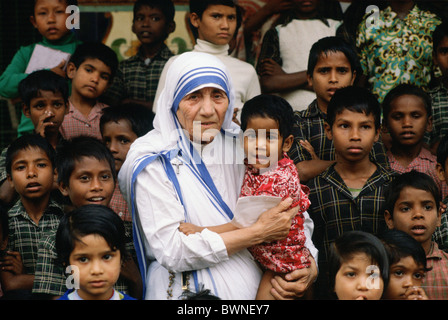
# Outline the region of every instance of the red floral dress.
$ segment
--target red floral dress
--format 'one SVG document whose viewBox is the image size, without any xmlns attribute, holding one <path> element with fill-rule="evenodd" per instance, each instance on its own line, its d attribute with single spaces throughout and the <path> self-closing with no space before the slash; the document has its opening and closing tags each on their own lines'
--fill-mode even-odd
<svg viewBox="0 0 448 320">
<path fill-rule="evenodd" d="M 267 172 L 263 173 L 249 165 L 247 165 L 240 197 L 248 196 L 267 195 L 282 197 L 284 199 L 290 196 L 295 200 L 290 207 L 299 206 L 299 210 L 293 220 L 289 234 L 284 240 L 275 241 L 270 243 L 264 243 L 248 248 L 254 258 L 266 268 L 278 273 L 287 273 L 299 269 L 310 266 L 309 257 L 310 253 L 305 244 L 306 239 L 303 226 L 304 220 L 303 212 L 307 210 L 310 204 L 308 197 L 309 189 L 300 183 L 296 167 L 285 153 L 284 158 L 279 161 L 276 168 Z"/>
</svg>

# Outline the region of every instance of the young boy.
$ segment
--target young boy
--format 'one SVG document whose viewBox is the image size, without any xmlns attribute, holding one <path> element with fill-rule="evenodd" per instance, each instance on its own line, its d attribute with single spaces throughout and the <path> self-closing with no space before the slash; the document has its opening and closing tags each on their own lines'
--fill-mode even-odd
<svg viewBox="0 0 448 320">
<path fill-rule="evenodd" d="M 235 109 L 236 117 L 235 122 L 239 123 L 239 118 L 242 107 L 245 102 L 257 95 L 261 93 L 260 85 L 257 74 L 253 66 L 229 55 L 229 44 L 233 38 L 237 28 L 237 8 L 234 0 L 190 0 L 190 26 L 195 37 L 196 41 L 193 51 L 211 54 L 219 58 L 226 66 L 230 74 L 235 92 Z M 163 88 L 165 83 L 166 73 L 174 57 L 167 62 L 161 77 L 158 87 Z M 156 96 L 156 101 L 161 92 L 158 88 Z M 156 108 L 152 110 L 156 113 Z"/>
<path fill-rule="evenodd" d="M 13 142 L 8 149 L 6 157 L 6 166 L 8 177 L 8 182 L 12 184 L 20 197 L 19 201 L 8 211 L 9 220 L 8 221 L 9 229 L 7 249 L 7 255 L 0 263 L 2 268 L 1 277 L 2 289 L 7 297 L 13 299 L 29 299 L 33 297 L 31 291 L 35 277 L 37 259 L 38 245 L 46 233 L 56 229 L 63 212 L 62 207 L 51 198 L 51 193 L 56 172 L 54 164 L 55 151 L 48 141 L 38 134 L 21 136 Z"/>
<path fill-rule="evenodd" d="M 99 128 L 99 123 L 102 111 L 105 105 L 98 102 L 98 98 L 106 91 L 114 77 L 117 68 L 118 62 L 115 52 L 104 44 L 95 42 L 93 43 L 84 43 L 79 45 L 71 57 L 67 66 L 67 77 L 72 80 L 71 94 L 69 100 L 69 112 L 65 117 L 60 129 L 64 139 L 70 139 L 82 135 L 88 135 L 101 140 L 101 134 Z"/>
<path fill-rule="evenodd" d="M 136 55 L 128 59 L 121 62 L 118 67 L 117 73 L 111 86 L 101 99 L 106 103 L 110 105 L 126 102 L 133 102 L 143 104 L 151 111 L 160 75 L 166 62 L 174 55 L 169 49 L 164 42 L 170 33 L 174 32 L 176 26 L 174 21 L 175 9 L 174 5 L 171 0 L 138 0 L 134 5 L 134 14 L 132 28 L 132 32 L 135 33 L 141 44 Z"/>
<path fill-rule="evenodd" d="M 340 22 L 323 16 L 319 11 L 320 0 L 312 0 L 310 1 L 291 1 L 292 8 L 280 17 L 276 25 L 266 32 L 262 42 L 261 50 L 257 66 L 257 71 L 260 77 L 261 88 L 264 93 L 276 93 L 283 97 L 292 105 L 293 109 L 298 111 L 305 110 L 310 103 L 316 98 L 316 94 L 308 83 L 307 78 L 307 61 L 310 49 L 315 42 L 322 38 L 335 35 Z"/>
<path fill-rule="evenodd" d="M 427 267 L 431 269 L 427 273 L 422 285 L 427 295 L 430 300 L 446 300 L 448 296 L 448 254 L 438 248 L 437 242 L 432 241 L 432 237 L 435 230 L 440 224 L 441 215 L 439 210 L 440 204 L 440 197 L 438 188 L 432 178 L 425 174 L 417 171 L 412 171 L 397 176 L 390 185 L 386 200 L 384 215 L 388 228 L 400 230 L 409 234 L 420 243 L 426 253 L 427 261 Z"/>
<path fill-rule="evenodd" d="M 103 141 L 114 157 L 115 163 L 115 168 L 117 176 L 121 167 L 132 144 L 137 138 L 142 136 L 153 129 L 153 124 L 154 115 L 152 111 L 139 104 L 129 103 L 108 107 L 103 109 L 103 114 L 100 120 L 100 130 L 102 135 Z M 127 204 L 122 195 L 117 182 L 111 201 L 109 205 L 126 223 L 133 221 L 132 220 Z M 131 223 L 128 227 L 132 227 Z"/>
<path fill-rule="evenodd" d="M 399 230 L 388 230 L 381 235 L 380 238 L 384 244 L 389 260 L 389 281 L 382 299 L 391 300 L 427 300 L 428 298 L 422 286 L 423 281 L 427 271 L 429 271 L 427 267 L 427 261 L 425 252 L 420 244 L 411 235 Z"/>
<path fill-rule="evenodd" d="M 439 68 L 441 75 L 436 86 L 429 91 L 430 97 L 431 95 L 432 105 L 433 129 L 425 135 L 425 142 L 430 146 L 430 150 L 435 154 L 437 149 L 437 146 L 441 139 L 448 134 L 448 103 L 447 105 L 448 97 L 448 22 L 443 22 L 442 24 L 438 25 L 432 35 L 433 47 L 432 55 L 434 64 L 434 66 Z"/>
<path fill-rule="evenodd" d="M 350 230 L 358 230 L 376 234 L 386 228 L 382 215 L 381 206 L 384 201 L 384 190 L 393 178 L 390 172 L 370 159 L 369 155 L 374 144 L 379 139 L 381 110 L 378 101 L 369 91 L 363 88 L 350 86 L 336 91 L 328 106 L 325 128 L 328 139 L 333 141 L 337 160 L 323 172 L 308 183 L 310 190 L 309 198 L 311 202 L 308 212 L 315 225 L 313 241 L 319 251 L 319 269 L 321 274 L 325 274 L 327 257 L 330 245 L 333 241 L 343 233 Z M 317 292 L 318 296 L 325 293 L 328 289 L 324 277 L 320 277 Z"/>
<path fill-rule="evenodd" d="M 55 148 L 62 138 L 59 129 L 68 110 L 68 92 L 69 90 L 67 82 L 64 78 L 53 72 L 48 70 L 40 70 L 32 73 L 20 82 L 19 87 L 20 96 L 23 103 L 22 111 L 25 117 L 30 119 L 34 128 L 34 132 L 42 136 Z M 16 195 L 14 188 L 10 184 L 5 183 L 7 174 L 6 173 L 5 161 L 6 153 L 8 148 L 5 148 L 0 155 L 0 200 L 6 204 L 11 205 Z"/>
<path fill-rule="evenodd" d="M 67 29 L 66 22 L 71 14 L 66 12 L 66 8 L 71 5 L 77 5 L 77 0 L 34 0 L 34 8 L 29 20 L 42 36 L 42 41 L 26 46 L 21 47 L 14 56 L 11 62 L 0 77 L 0 96 L 7 98 L 15 99 L 19 97 L 18 87 L 20 82 L 28 75 L 25 72 L 33 52 L 37 44 L 53 49 L 72 54 L 81 42 L 75 38 L 74 34 Z M 34 127 L 30 119 L 23 114 L 22 115 L 18 129 L 19 136 L 25 133 L 33 132 Z M 64 67 L 67 61 L 59 61 L 57 66 L 52 68 L 51 71 L 66 78 Z"/>
<path fill-rule="evenodd" d="M 332 140 L 327 138 L 324 127 L 325 120 L 327 116 L 327 107 L 336 90 L 353 84 L 358 73 L 359 67 L 359 62 L 354 48 L 341 38 L 337 37 L 326 37 L 316 42 L 312 47 L 309 54 L 307 74 L 308 84 L 312 86 L 316 94 L 316 98 L 305 111 L 295 112 L 295 123 L 296 129 L 294 135 L 295 141 L 289 153 L 290 157 L 295 163 L 299 173 L 300 180 L 305 183 L 318 175 L 335 162 L 335 148 Z M 377 163 L 387 168 L 388 164 L 385 149 L 381 141 L 376 141 L 372 150 L 371 159 Z"/>
<path fill-rule="evenodd" d="M 425 173 L 432 177 L 437 184 L 443 199 L 447 194 L 447 188 L 446 183 L 440 180 L 437 175 L 436 170 L 437 159 L 429 150 L 424 147 L 424 134 L 432 130 L 431 102 L 430 97 L 419 87 L 409 84 L 401 84 L 390 91 L 383 100 L 382 108 L 383 112 L 383 128 L 390 134 L 391 142 L 391 146 L 387 153 L 388 158 L 391 169 L 399 174 L 415 170 Z"/>
<path fill-rule="evenodd" d="M 115 187 L 116 179 L 114 159 L 111 153 L 102 142 L 92 137 L 82 136 L 66 141 L 58 147 L 56 161 L 59 187 L 62 194 L 68 198 L 69 203 L 65 211 L 69 212 L 71 207 L 75 209 L 87 204 L 91 204 L 109 206 Z M 36 275 L 33 288 L 33 292 L 53 297 L 62 295 L 66 290 L 65 273 L 56 261 L 55 240 L 56 231 L 50 233 L 40 243 L 37 262 Z M 131 270 L 127 272 L 127 268 L 123 268 L 123 276 L 131 280 L 124 283 L 120 281 L 120 291 L 139 290 L 139 274 L 131 258 L 127 264 Z"/>
</svg>

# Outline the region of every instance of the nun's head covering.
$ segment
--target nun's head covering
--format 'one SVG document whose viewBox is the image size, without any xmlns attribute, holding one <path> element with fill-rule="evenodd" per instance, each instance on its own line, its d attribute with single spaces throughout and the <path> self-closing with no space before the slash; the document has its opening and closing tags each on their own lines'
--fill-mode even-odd
<svg viewBox="0 0 448 320">
<path fill-rule="evenodd" d="M 234 94 L 230 78 L 226 68 L 222 62 L 217 58 L 211 55 L 205 53 L 187 52 L 177 57 L 169 67 L 166 78 L 165 86 L 162 90 L 157 103 L 158 107 L 154 121 L 154 129 L 160 133 L 165 144 L 170 146 L 173 142 L 173 132 L 180 128 L 176 113 L 180 102 L 187 94 L 205 87 L 214 87 L 220 89 L 226 93 L 229 100 L 229 105 L 221 129 L 226 130 L 236 129 L 232 121 L 234 106 Z"/>
</svg>

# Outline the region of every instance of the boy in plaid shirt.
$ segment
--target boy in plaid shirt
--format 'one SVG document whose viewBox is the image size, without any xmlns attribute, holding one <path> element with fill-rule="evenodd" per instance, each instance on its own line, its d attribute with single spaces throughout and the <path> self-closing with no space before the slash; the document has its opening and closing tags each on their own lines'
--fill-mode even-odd
<svg viewBox="0 0 448 320">
<path fill-rule="evenodd" d="M 436 228 L 440 226 L 441 215 L 440 206 L 440 196 L 438 188 L 433 179 L 426 174 L 414 170 L 397 176 L 390 185 L 386 198 L 386 203 L 384 215 L 388 228 L 400 230 L 406 232 L 419 242 L 425 251 L 427 260 L 427 270 L 422 286 L 430 300 L 448 300 L 448 253 L 440 250 L 437 244 L 432 238 Z"/>
<path fill-rule="evenodd" d="M 387 152 L 389 163 L 392 170 L 400 174 L 414 170 L 425 173 L 432 177 L 438 186 L 443 199 L 447 194 L 447 187 L 446 182 L 439 179 L 436 172 L 437 159 L 424 145 L 424 134 L 432 130 L 431 100 L 428 94 L 419 87 L 409 84 L 400 84 L 387 93 L 382 105 L 383 115 L 383 127 L 390 135 L 391 147 Z"/>
<path fill-rule="evenodd" d="M 353 84 L 360 70 L 359 61 L 355 49 L 341 38 L 337 37 L 327 37 L 319 40 L 312 47 L 309 54 L 307 74 L 308 82 L 315 92 L 317 98 L 310 104 L 306 110 L 295 112 L 295 118 L 294 143 L 289 152 L 289 156 L 294 162 L 299 173 L 300 180 L 305 183 L 318 175 L 335 162 L 335 148 L 332 140 L 328 139 L 325 133 L 324 124 L 327 117 L 327 107 L 336 90 Z M 370 155 L 374 161 L 388 167 L 385 148 L 381 141 L 375 142 Z"/>
<path fill-rule="evenodd" d="M 118 69 L 111 86 L 105 93 L 101 99 L 106 103 L 110 105 L 126 102 L 141 103 L 151 110 L 157 89 L 160 76 L 165 65 L 168 60 L 173 54 L 164 42 L 168 37 L 170 33 L 174 32 L 176 26 L 174 21 L 175 9 L 174 5 L 171 0 L 137 0 L 133 9 L 134 14 L 132 26 L 132 31 L 137 37 L 141 44 L 136 55 L 119 63 Z"/>
<path fill-rule="evenodd" d="M 392 179 L 391 173 L 379 164 L 372 161 L 369 156 L 374 143 L 379 140 L 380 128 L 380 106 L 375 96 L 366 89 L 352 86 L 337 90 L 328 106 L 325 128 L 328 139 L 333 141 L 337 160 L 323 172 L 308 183 L 310 190 L 309 198 L 311 202 L 308 212 L 315 225 L 313 236 L 313 242 L 319 251 L 319 276 L 317 281 L 316 298 L 328 298 L 328 279 L 326 279 L 327 261 L 329 249 L 332 242 L 345 232 L 353 230 L 358 230 L 377 234 L 386 228 L 383 216 L 382 205 L 384 201 L 384 190 Z"/>
<path fill-rule="evenodd" d="M 0 262 L 2 269 L 0 273 L 4 299 L 30 299 L 35 297 L 31 292 L 34 280 L 37 260 L 38 245 L 40 241 L 49 232 L 56 230 L 63 213 L 62 206 L 53 200 L 51 196 L 55 174 L 54 158 L 56 153 L 50 143 L 44 138 L 37 134 L 21 136 L 9 146 L 6 156 L 7 181 L 12 184 L 20 197 L 16 204 L 8 211 L 8 220 L 9 230 L 6 256 Z"/>
<path fill-rule="evenodd" d="M 446 136 L 439 141 L 437 151 L 437 160 L 436 171 L 439 179 L 444 182 L 448 181 L 448 136 Z M 448 217 L 445 211 L 441 213 L 441 223 L 440 227 L 437 227 L 433 235 L 433 239 L 438 245 L 441 250 L 448 252 Z M 443 206 L 448 206 L 448 196 L 445 196 L 442 200 Z"/>
</svg>

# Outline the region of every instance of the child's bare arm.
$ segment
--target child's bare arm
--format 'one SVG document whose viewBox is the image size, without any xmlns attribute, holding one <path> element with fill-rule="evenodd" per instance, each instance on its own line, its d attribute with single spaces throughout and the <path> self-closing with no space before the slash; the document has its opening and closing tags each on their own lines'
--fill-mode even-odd
<svg viewBox="0 0 448 320">
<path fill-rule="evenodd" d="M 298 172 L 301 183 L 306 183 L 313 178 L 317 176 L 328 168 L 334 161 L 329 161 L 317 159 L 312 159 L 314 160 L 306 160 L 296 163 L 296 167 Z"/>
<path fill-rule="evenodd" d="M 7 251 L 7 256 L 3 257 L 1 261 L 1 269 L 0 276 L 2 285 L 2 289 L 6 292 L 7 291 L 23 289 L 24 290 L 28 290 L 32 289 L 34 280 L 34 275 L 26 274 L 23 273 L 23 265 L 20 253 L 15 251 Z"/>
<path fill-rule="evenodd" d="M 236 230 L 238 228 L 235 226 L 229 222 L 229 223 L 221 225 L 205 227 L 201 227 L 190 223 L 181 223 L 179 227 L 180 231 L 187 235 L 193 234 L 198 232 L 202 232 L 202 230 L 206 228 L 211 231 L 213 232 L 220 233 Z"/>
</svg>

